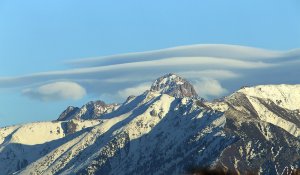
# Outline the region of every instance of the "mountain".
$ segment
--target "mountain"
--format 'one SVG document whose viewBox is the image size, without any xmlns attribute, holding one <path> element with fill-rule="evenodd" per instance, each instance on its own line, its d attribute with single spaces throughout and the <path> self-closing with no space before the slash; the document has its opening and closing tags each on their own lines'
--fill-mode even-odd
<svg viewBox="0 0 300 175">
<path fill-rule="evenodd" d="M 150 89 L 150 91 L 157 92 L 163 94 L 167 94 L 174 97 L 178 98 L 189 97 L 197 98 L 198 96 L 193 86 L 186 80 L 172 73 L 168 74 L 159 78 L 160 79 L 155 80 Z"/>
<path fill-rule="evenodd" d="M 81 108 L 70 107 L 63 112 L 57 121 L 43 122 L 5 127 L 0 129 L 0 169 L 3 174 L 126 174 L 183 174 L 196 167 L 204 167 L 219 168 L 229 171 L 244 174 L 248 172 L 263 174 L 274 174 L 284 171 L 285 167 L 300 167 L 300 85 L 267 85 L 252 87 L 245 87 L 220 100 L 212 102 L 205 101 L 198 97 L 192 85 L 186 80 L 174 74 L 168 74 L 154 81 L 149 90 L 138 96 L 130 96 L 123 104 L 108 106 L 103 102 L 91 102 Z"/>
<path fill-rule="evenodd" d="M 203 101 L 197 94 L 194 88 L 188 81 L 181 77 L 172 73 L 170 73 L 161 77 L 154 81 L 150 89 L 151 93 L 152 92 L 163 94 L 167 94 L 174 97 L 178 98 L 189 97 L 194 98 L 198 98 Z M 110 113 L 116 110 L 121 105 L 114 103 L 116 104 L 107 104 L 100 100 L 96 101 L 92 101 L 82 106 L 81 108 L 70 106 L 64 111 L 62 113 L 57 120 L 62 121 L 74 119 L 90 119 L 101 118 L 102 115 Z M 127 100 L 129 100 L 136 97 L 130 96 Z"/>
<path fill-rule="evenodd" d="M 107 104 L 104 102 L 100 100 L 96 101 L 92 101 L 82 106 L 81 108 L 70 106 L 61 114 L 57 120 L 60 121 L 62 121 L 74 119 L 94 119 L 100 117 L 101 115 L 109 113 L 117 109 L 120 106 L 117 104 Z"/>
</svg>

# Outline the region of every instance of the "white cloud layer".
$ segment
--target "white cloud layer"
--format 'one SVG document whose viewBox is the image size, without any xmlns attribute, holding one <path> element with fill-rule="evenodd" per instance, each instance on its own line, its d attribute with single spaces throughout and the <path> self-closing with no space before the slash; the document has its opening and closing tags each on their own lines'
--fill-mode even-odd
<svg viewBox="0 0 300 175">
<path fill-rule="evenodd" d="M 178 72 L 178 74 L 184 77 L 194 79 L 204 78 L 209 77 L 209 78 L 222 80 L 225 79 L 238 78 L 240 75 L 231 71 L 225 70 L 204 70 L 202 71 L 192 71 Z"/>
<path fill-rule="evenodd" d="M 0 88 L 7 88 L 22 89 L 30 87 L 23 91 L 23 94 L 32 98 L 43 100 L 64 99 L 80 99 L 86 93 L 92 94 L 96 96 L 111 96 L 116 96 L 116 94 L 123 99 L 130 95 L 136 95 L 149 88 L 145 83 L 150 82 L 163 75 L 171 72 L 179 75 L 197 84 L 196 87 L 200 95 L 211 98 L 217 97 L 238 89 L 240 87 L 246 85 L 250 86 L 259 84 L 294 83 L 300 83 L 300 73 L 299 69 L 300 65 L 300 50 L 282 51 L 272 51 L 261 49 L 242 46 L 228 45 L 191 45 L 153 51 L 118 55 L 69 61 L 71 68 L 64 70 L 44 72 L 39 72 L 28 75 L 12 77 L 0 77 Z M 60 84 L 63 82 L 77 82 L 74 84 Z M 40 84 L 44 84 L 43 86 L 35 87 Z"/>
<path fill-rule="evenodd" d="M 140 62 L 152 60 L 157 60 L 174 57 L 207 57 L 224 58 L 228 58 L 241 60 L 258 60 L 282 56 L 284 54 L 281 52 L 268 50 L 250 47 L 235 45 L 213 44 L 199 44 L 197 45 L 193 45 L 181 46 L 170 48 L 158 50 L 143 52 L 132 53 L 107 56 L 91 58 L 87 58 L 68 61 L 69 64 L 76 67 L 91 67 L 107 65 L 120 64 L 132 62 Z"/>
<path fill-rule="evenodd" d="M 27 96 L 31 98 L 40 100 L 45 101 L 69 100 L 78 100 L 82 98 L 86 95 L 86 93 L 85 89 L 78 84 L 73 82 L 53 82 L 55 83 L 46 84 L 38 87 L 25 89 L 22 91 L 23 95 Z"/>
<path fill-rule="evenodd" d="M 196 81 L 193 84 L 195 89 L 199 96 L 203 97 L 204 98 L 216 97 L 224 95 L 227 91 L 217 80 L 211 79 L 202 79 L 204 80 Z"/>
</svg>

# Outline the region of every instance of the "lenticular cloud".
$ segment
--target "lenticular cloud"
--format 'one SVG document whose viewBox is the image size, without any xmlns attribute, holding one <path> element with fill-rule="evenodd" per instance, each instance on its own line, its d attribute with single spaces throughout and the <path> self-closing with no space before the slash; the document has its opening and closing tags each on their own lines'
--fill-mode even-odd
<svg viewBox="0 0 300 175">
<path fill-rule="evenodd" d="M 15 88 L 23 90 L 23 94 L 32 98 L 46 100 L 61 99 L 79 99 L 86 93 L 100 96 L 104 95 L 118 97 L 120 101 L 124 100 L 126 94 L 138 92 L 132 89 L 146 89 L 140 85 L 151 82 L 157 77 L 171 72 L 179 75 L 185 77 L 192 82 L 196 82 L 195 88 L 202 89 L 203 95 L 209 98 L 213 98 L 225 95 L 238 89 L 244 85 L 252 86 L 263 84 L 270 84 L 287 83 L 285 84 L 299 83 L 300 50 L 282 51 L 273 51 L 243 46 L 227 45 L 200 45 L 182 46 L 178 47 L 145 52 L 131 53 L 101 57 L 68 61 L 69 68 L 64 70 L 44 72 L 39 72 L 32 74 L 22 76 L 10 77 L 0 77 L 0 88 Z M 67 88 L 75 92 L 70 94 L 64 90 L 64 85 L 58 84 L 46 86 L 47 90 L 42 90 L 46 87 L 36 87 L 35 84 L 47 84 L 50 82 L 72 82 L 76 84 L 69 84 Z"/>
</svg>

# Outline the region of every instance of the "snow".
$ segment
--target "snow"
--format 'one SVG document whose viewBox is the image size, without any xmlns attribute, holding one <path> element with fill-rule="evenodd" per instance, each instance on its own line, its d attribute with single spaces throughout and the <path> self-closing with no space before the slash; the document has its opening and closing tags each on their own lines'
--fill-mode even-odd
<svg viewBox="0 0 300 175">
<path fill-rule="evenodd" d="M 28 145 L 33 145 L 40 144 L 54 140 L 61 138 L 65 135 L 61 127 L 61 123 L 43 122 L 38 122 L 40 123 L 36 123 L 26 124 L 15 130 L 10 142 L 13 143 L 20 143 Z"/>
<path fill-rule="evenodd" d="M 238 91 L 239 92 L 243 93 L 249 96 L 265 99 L 269 99 L 273 101 L 276 104 L 286 109 L 293 110 L 300 109 L 300 85 L 292 85 L 283 84 L 279 85 L 263 85 L 252 87 L 247 87 L 243 88 Z"/>
<path fill-rule="evenodd" d="M 117 116 L 101 120 L 100 124 L 94 126 L 92 131 L 82 134 L 75 138 L 63 144 L 35 162 L 22 171 L 21 174 L 28 174 L 31 172 L 39 172 L 47 174 L 51 174 L 58 171 L 63 167 L 66 166 L 66 162 L 72 161 L 72 157 L 77 157 L 82 155 L 89 154 L 88 160 L 92 161 L 97 158 L 102 151 L 106 150 L 107 145 L 110 145 L 111 139 L 120 137 L 124 133 L 128 133 L 131 140 L 137 140 L 146 137 L 153 137 L 152 140 L 159 134 L 164 131 L 167 132 L 170 138 L 177 140 L 177 142 L 183 142 L 185 138 L 182 131 L 181 133 L 173 129 L 174 125 L 168 122 L 168 120 L 181 121 L 185 123 L 178 129 L 182 130 L 184 128 L 188 129 L 191 124 L 197 126 L 190 119 L 207 121 L 204 116 L 211 115 L 215 115 L 212 113 L 204 113 L 193 104 L 193 100 L 186 98 L 179 100 L 166 94 L 160 94 L 156 92 L 149 92 L 149 93 L 136 97 L 129 102 L 120 107 L 119 111 L 116 111 L 118 115 Z M 205 123 L 203 123 L 197 127 L 204 129 L 202 133 L 211 133 L 213 128 L 218 127 L 224 127 L 225 117 L 215 118 L 211 118 L 212 122 L 208 127 Z M 184 116 L 171 115 L 167 114 L 174 109 L 170 108 L 172 104 L 177 105 L 179 109 L 190 109 Z M 135 151 L 139 150 L 145 152 L 144 148 L 155 148 L 155 146 L 143 145 L 136 147 L 132 144 L 129 154 L 133 156 L 137 156 Z M 69 169 L 68 168 L 61 174 L 67 174 L 77 170 L 88 165 L 89 161 L 81 162 Z M 119 140 L 117 145 L 111 145 L 110 151 L 105 153 L 111 156 L 115 154 L 114 149 L 116 149 L 120 146 L 125 146 L 124 139 L 123 141 Z M 95 147 L 97 145 L 98 148 L 96 152 L 81 153 L 87 149 Z M 215 137 L 225 137 L 224 133 L 215 132 Z M 128 111 L 124 109 L 129 109 L 132 104 L 134 108 Z M 157 131 L 153 132 L 153 127 L 158 127 Z M 97 138 L 101 138 L 101 142 L 97 142 Z M 195 130 L 189 130 L 191 135 Z M 157 111 L 155 116 L 152 111 Z M 140 97 L 144 97 L 142 101 L 140 101 Z M 170 143 L 167 139 L 165 143 Z M 176 160 L 180 163 L 181 159 Z M 168 116 L 169 119 L 163 119 Z M 151 136 L 145 136 L 151 133 Z M 137 159 L 131 161 L 137 162 Z M 176 113 L 182 112 L 179 110 Z M 202 135 L 201 138 L 205 136 L 206 135 Z M 171 166 L 171 164 L 165 166 Z"/>
<path fill-rule="evenodd" d="M 261 120 L 275 125 L 285 130 L 296 137 L 300 136 L 300 128 L 296 124 L 289 121 L 281 116 L 279 116 L 266 107 L 261 101 L 265 102 L 266 104 L 271 105 L 270 101 L 282 108 L 291 111 L 300 110 L 300 85 L 292 85 L 282 84 L 280 85 L 263 85 L 252 87 L 245 87 L 236 92 L 245 94 L 248 99 L 251 103 L 255 110 L 258 114 Z M 229 97 L 231 98 L 235 98 L 235 93 Z M 300 114 L 295 114 L 298 115 Z M 295 119 L 298 120 L 300 119 Z"/>
<path fill-rule="evenodd" d="M 21 126 L 17 125 L 15 125 L 13 126 L 0 128 L 0 145 L 4 142 L 5 138 L 9 136 L 14 131 Z"/>
<path fill-rule="evenodd" d="M 8 143 L 18 143 L 28 145 L 32 145 L 41 144 L 62 138 L 64 137 L 66 133 L 65 132 L 62 126 L 63 122 L 36 122 L 34 123 L 30 123 L 22 125 L 12 126 L 10 127 L 0 128 L 1 139 L 3 143 L 5 136 L 6 138 L 9 134 L 11 137 Z M 84 128 L 90 127 L 99 124 L 100 121 L 96 120 L 85 120 L 87 121 L 71 120 L 78 125 L 76 131 L 82 130 Z"/>
<path fill-rule="evenodd" d="M 182 78 L 177 75 L 171 73 L 161 77 L 156 80 L 155 80 L 150 89 L 150 91 L 155 92 L 162 94 L 167 94 L 176 97 L 196 97 L 198 96 L 194 89 L 194 88 L 189 82 Z"/>
<path fill-rule="evenodd" d="M 224 153 L 228 149 L 237 153 L 232 159 L 232 166 L 239 168 L 245 161 L 240 157 L 251 160 L 264 155 L 265 148 L 261 149 L 262 145 L 258 138 L 244 137 L 245 133 L 238 135 L 239 130 L 234 130 L 226 125 L 229 119 L 237 123 L 247 125 L 251 123 L 263 135 L 264 141 L 268 143 L 275 139 L 277 133 L 273 130 L 279 127 L 280 131 L 291 133 L 285 137 L 300 137 L 300 131 L 297 124 L 292 120 L 297 118 L 288 119 L 269 109 L 272 102 L 288 112 L 300 109 L 300 85 L 268 85 L 244 88 L 221 101 L 215 102 L 200 102 L 196 98 L 186 97 L 180 98 L 165 94 L 160 91 L 147 91 L 138 97 L 131 97 L 123 104 L 100 119 L 88 120 L 78 120 L 47 122 L 39 122 L 0 128 L 0 168 L 5 172 L 15 172 L 26 175 L 31 173 L 42 174 L 74 174 L 84 169 L 93 174 L 100 167 L 109 162 L 110 174 L 123 174 L 125 169 L 128 174 L 153 174 L 153 170 L 148 168 L 153 167 L 158 168 L 154 173 L 163 174 L 168 170 L 172 169 L 174 174 L 179 174 L 187 159 L 197 162 L 210 161 L 215 163 Z M 230 113 L 225 115 L 228 110 L 237 111 L 246 114 L 231 119 Z M 280 157 L 280 153 L 275 153 L 278 149 L 276 144 L 268 149 L 275 158 Z M 161 81 L 163 85 L 168 84 L 178 77 L 171 74 L 168 78 Z M 20 170 L 16 168 L 22 160 L 28 161 L 29 165 Z M 250 115 L 248 103 L 252 106 L 258 117 Z M 239 94 L 244 94 L 245 98 L 233 103 L 240 98 Z M 77 126 L 68 132 L 68 125 Z M 87 108 L 83 109 L 84 113 L 88 113 Z M 293 146 L 298 148 L 297 143 Z M 299 116 L 295 111 L 295 116 Z"/>
<path fill-rule="evenodd" d="M 299 128 L 293 123 L 283 119 L 275 114 L 269 110 L 256 99 L 252 97 L 249 97 L 249 99 L 251 103 L 257 112 L 261 120 L 275 125 L 280 127 L 296 137 L 300 136 L 300 128 Z"/>
<path fill-rule="evenodd" d="M 223 112 L 227 110 L 228 110 L 229 107 L 227 103 L 223 102 L 204 102 L 204 104 L 208 106 L 209 107 L 210 107 L 215 110 Z"/>
</svg>

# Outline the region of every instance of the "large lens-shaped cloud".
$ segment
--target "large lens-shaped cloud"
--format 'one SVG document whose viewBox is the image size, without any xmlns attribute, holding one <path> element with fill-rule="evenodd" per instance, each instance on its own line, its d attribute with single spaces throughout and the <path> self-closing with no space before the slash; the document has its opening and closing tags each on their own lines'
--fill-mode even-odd
<svg viewBox="0 0 300 175">
<path fill-rule="evenodd" d="M 215 98 L 228 94 L 236 90 L 245 85 L 250 86 L 262 84 L 295 83 L 299 83 L 300 50 L 280 51 L 273 51 L 242 46 L 228 45 L 191 45 L 145 52 L 124 54 L 94 58 L 89 58 L 71 61 L 67 64 L 72 66 L 65 70 L 42 72 L 38 72 L 31 74 L 12 77 L 0 77 L 0 88 L 19 89 L 30 87 L 22 92 L 23 94 L 32 98 L 46 101 L 70 99 L 80 99 L 86 92 L 95 96 L 100 97 L 104 95 L 114 97 L 118 102 L 122 102 L 127 95 L 132 94 L 136 95 L 147 88 L 145 83 L 150 82 L 163 75 L 169 73 L 175 73 L 191 81 L 195 88 L 199 89 L 198 93 L 204 97 Z M 45 84 L 37 88 L 37 84 Z M 106 100 L 113 100 L 106 98 Z"/>
</svg>

